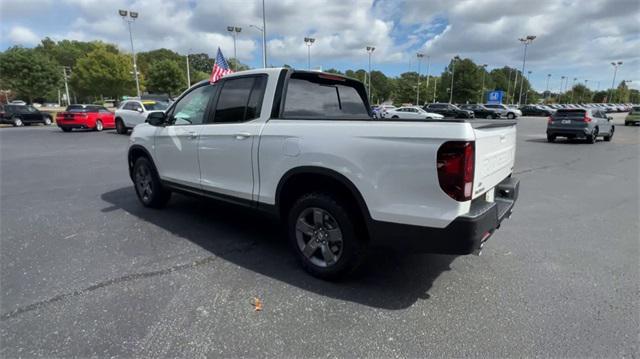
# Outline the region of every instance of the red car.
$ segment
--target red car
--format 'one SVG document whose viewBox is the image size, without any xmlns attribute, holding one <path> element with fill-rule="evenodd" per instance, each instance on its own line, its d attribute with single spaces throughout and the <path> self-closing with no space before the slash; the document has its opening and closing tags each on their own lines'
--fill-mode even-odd
<svg viewBox="0 0 640 359">
<path fill-rule="evenodd" d="M 114 113 L 101 106 L 95 105 L 71 105 L 66 108 L 66 110 L 57 114 L 56 119 L 57 125 L 65 132 L 70 132 L 73 128 L 88 129 L 92 129 L 96 131 L 101 131 L 104 129 L 111 129 L 115 128 L 115 122 Z"/>
</svg>

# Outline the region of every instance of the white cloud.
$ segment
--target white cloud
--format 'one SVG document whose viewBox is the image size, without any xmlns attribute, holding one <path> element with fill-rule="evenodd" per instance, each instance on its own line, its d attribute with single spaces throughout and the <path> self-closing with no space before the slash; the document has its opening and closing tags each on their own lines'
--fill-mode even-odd
<svg viewBox="0 0 640 359">
<path fill-rule="evenodd" d="M 28 46 L 32 46 L 38 44 L 41 38 L 29 29 L 25 27 L 20 26 L 16 26 L 11 28 L 7 35 L 8 39 L 13 43 L 17 45 Z"/>
</svg>

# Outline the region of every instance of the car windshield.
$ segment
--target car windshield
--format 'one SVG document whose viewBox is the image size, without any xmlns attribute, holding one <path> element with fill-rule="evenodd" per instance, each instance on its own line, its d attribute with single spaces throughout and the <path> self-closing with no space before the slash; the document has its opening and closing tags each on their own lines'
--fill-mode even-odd
<svg viewBox="0 0 640 359">
<path fill-rule="evenodd" d="M 145 101 L 144 103 L 143 101 L 144 108 L 148 111 L 162 111 L 167 109 L 168 107 L 168 103 L 159 101 Z"/>
</svg>

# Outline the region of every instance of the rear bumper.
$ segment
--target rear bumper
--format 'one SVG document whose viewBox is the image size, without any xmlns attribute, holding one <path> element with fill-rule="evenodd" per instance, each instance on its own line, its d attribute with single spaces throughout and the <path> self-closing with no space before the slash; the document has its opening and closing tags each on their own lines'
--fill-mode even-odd
<svg viewBox="0 0 640 359">
<path fill-rule="evenodd" d="M 58 127 L 62 128 L 83 129 L 89 129 L 95 127 L 95 123 L 89 123 L 89 121 L 73 121 L 57 120 L 56 123 Z"/>
<path fill-rule="evenodd" d="M 565 136 L 586 136 L 592 133 L 593 130 L 588 127 L 574 128 L 565 128 L 559 127 L 555 128 L 551 127 L 548 127 L 546 132 L 548 135 Z"/>
<path fill-rule="evenodd" d="M 444 228 L 434 228 L 379 221 L 371 221 L 370 228 L 371 245 L 375 246 L 388 247 L 416 252 L 420 252 L 464 255 L 479 251 L 482 246 L 499 227 L 504 219 L 510 217 L 514 205 L 518 197 L 519 189 L 519 180 L 509 177 L 495 187 L 495 202 L 474 201 L 470 212 L 456 219 Z"/>
</svg>

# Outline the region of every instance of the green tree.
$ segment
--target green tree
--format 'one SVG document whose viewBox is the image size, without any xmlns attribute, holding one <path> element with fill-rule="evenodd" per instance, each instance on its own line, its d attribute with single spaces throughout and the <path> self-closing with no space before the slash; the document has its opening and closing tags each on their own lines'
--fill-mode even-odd
<svg viewBox="0 0 640 359">
<path fill-rule="evenodd" d="M 450 94 L 452 69 L 454 74 L 453 83 L 453 103 L 465 103 L 469 102 L 473 103 L 477 102 L 481 92 L 482 71 L 485 71 L 476 65 L 471 59 L 460 59 L 456 61 L 452 60 L 441 76 L 442 81 L 442 85 L 439 90 L 439 97 L 444 98 L 448 101 Z"/>
<path fill-rule="evenodd" d="M 391 81 L 380 71 L 374 70 L 371 74 L 371 81 L 372 103 L 380 103 L 390 98 L 393 88 Z"/>
<path fill-rule="evenodd" d="M 620 82 L 620 83 L 614 92 L 611 102 L 620 103 L 625 103 L 629 102 L 629 100 L 630 92 L 625 80 Z"/>
<path fill-rule="evenodd" d="M 194 69 L 196 71 L 200 71 L 206 73 L 211 73 L 215 60 L 211 58 L 205 53 L 200 53 L 196 54 L 189 54 L 189 58 L 191 69 Z"/>
<path fill-rule="evenodd" d="M 49 92 L 57 88 L 61 81 L 61 69 L 48 57 L 32 49 L 27 49 L 19 47 L 12 47 L 0 55 L 0 76 L 4 86 L 29 100 L 31 104 L 34 98 L 46 96 Z"/>
<path fill-rule="evenodd" d="M 191 78 L 191 84 L 194 84 L 203 80 L 211 78 L 210 77 L 211 71 L 207 72 L 199 71 L 194 71 L 196 72 L 191 72 L 190 76 Z"/>
<path fill-rule="evenodd" d="M 233 71 L 240 71 L 249 70 L 250 68 L 249 66 L 235 59 L 231 58 L 232 59 L 227 59 L 227 62 L 230 67 Z"/>
<path fill-rule="evenodd" d="M 329 69 L 324 71 L 324 72 L 337 74 L 342 75 L 344 74 L 340 71 L 336 69 L 332 68 Z"/>
<path fill-rule="evenodd" d="M 84 56 L 88 53 L 98 48 L 102 48 L 111 53 L 117 54 L 120 52 L 115 45 L 104 43 L 100 41 L 85 42 L 72 40 L 63 40 L 56 42 L 47 37 L 40 41 L 42 42 L 35 48 L 35 50 L 48 56 L 62 66 L 74 67 L 78 59 Z"/>
<path fill-rule="evenodd" d="M 186 61 L 185 57 L 169 49 L 162 48 L 146 52 L 141 52 L 136 55 L 138 70 L 144 74 L 147 75 L 150 67 L 155 63 L 165 60 L 170 60 L 178 64 L 181 64 L 184 69 L 186 75 Z"/>
<path fill-rule="evenodd" d="M 167 94 L 171 97 L 185 87 L 186 78 L 182 70 L 175 61 L 166 59 L 154 63 L 149 67 L 147 75 L 147 87 L 149 92 Z"/>
<path fill-rule="evenodd" d="M 117 98 L 123 95 L 131 95 L 136 92 L 135 79 L 132 73 L 132 61 L 130 56 L 110 52 L 103 46 L 92 51 L 78 60 L 71 76 L 71 82 L 74 88 L 83 96 L 95 96 L 102 95 Z M 143 84 L 144 79 L 141 75 L 140 79 Z"/>
</svg>

